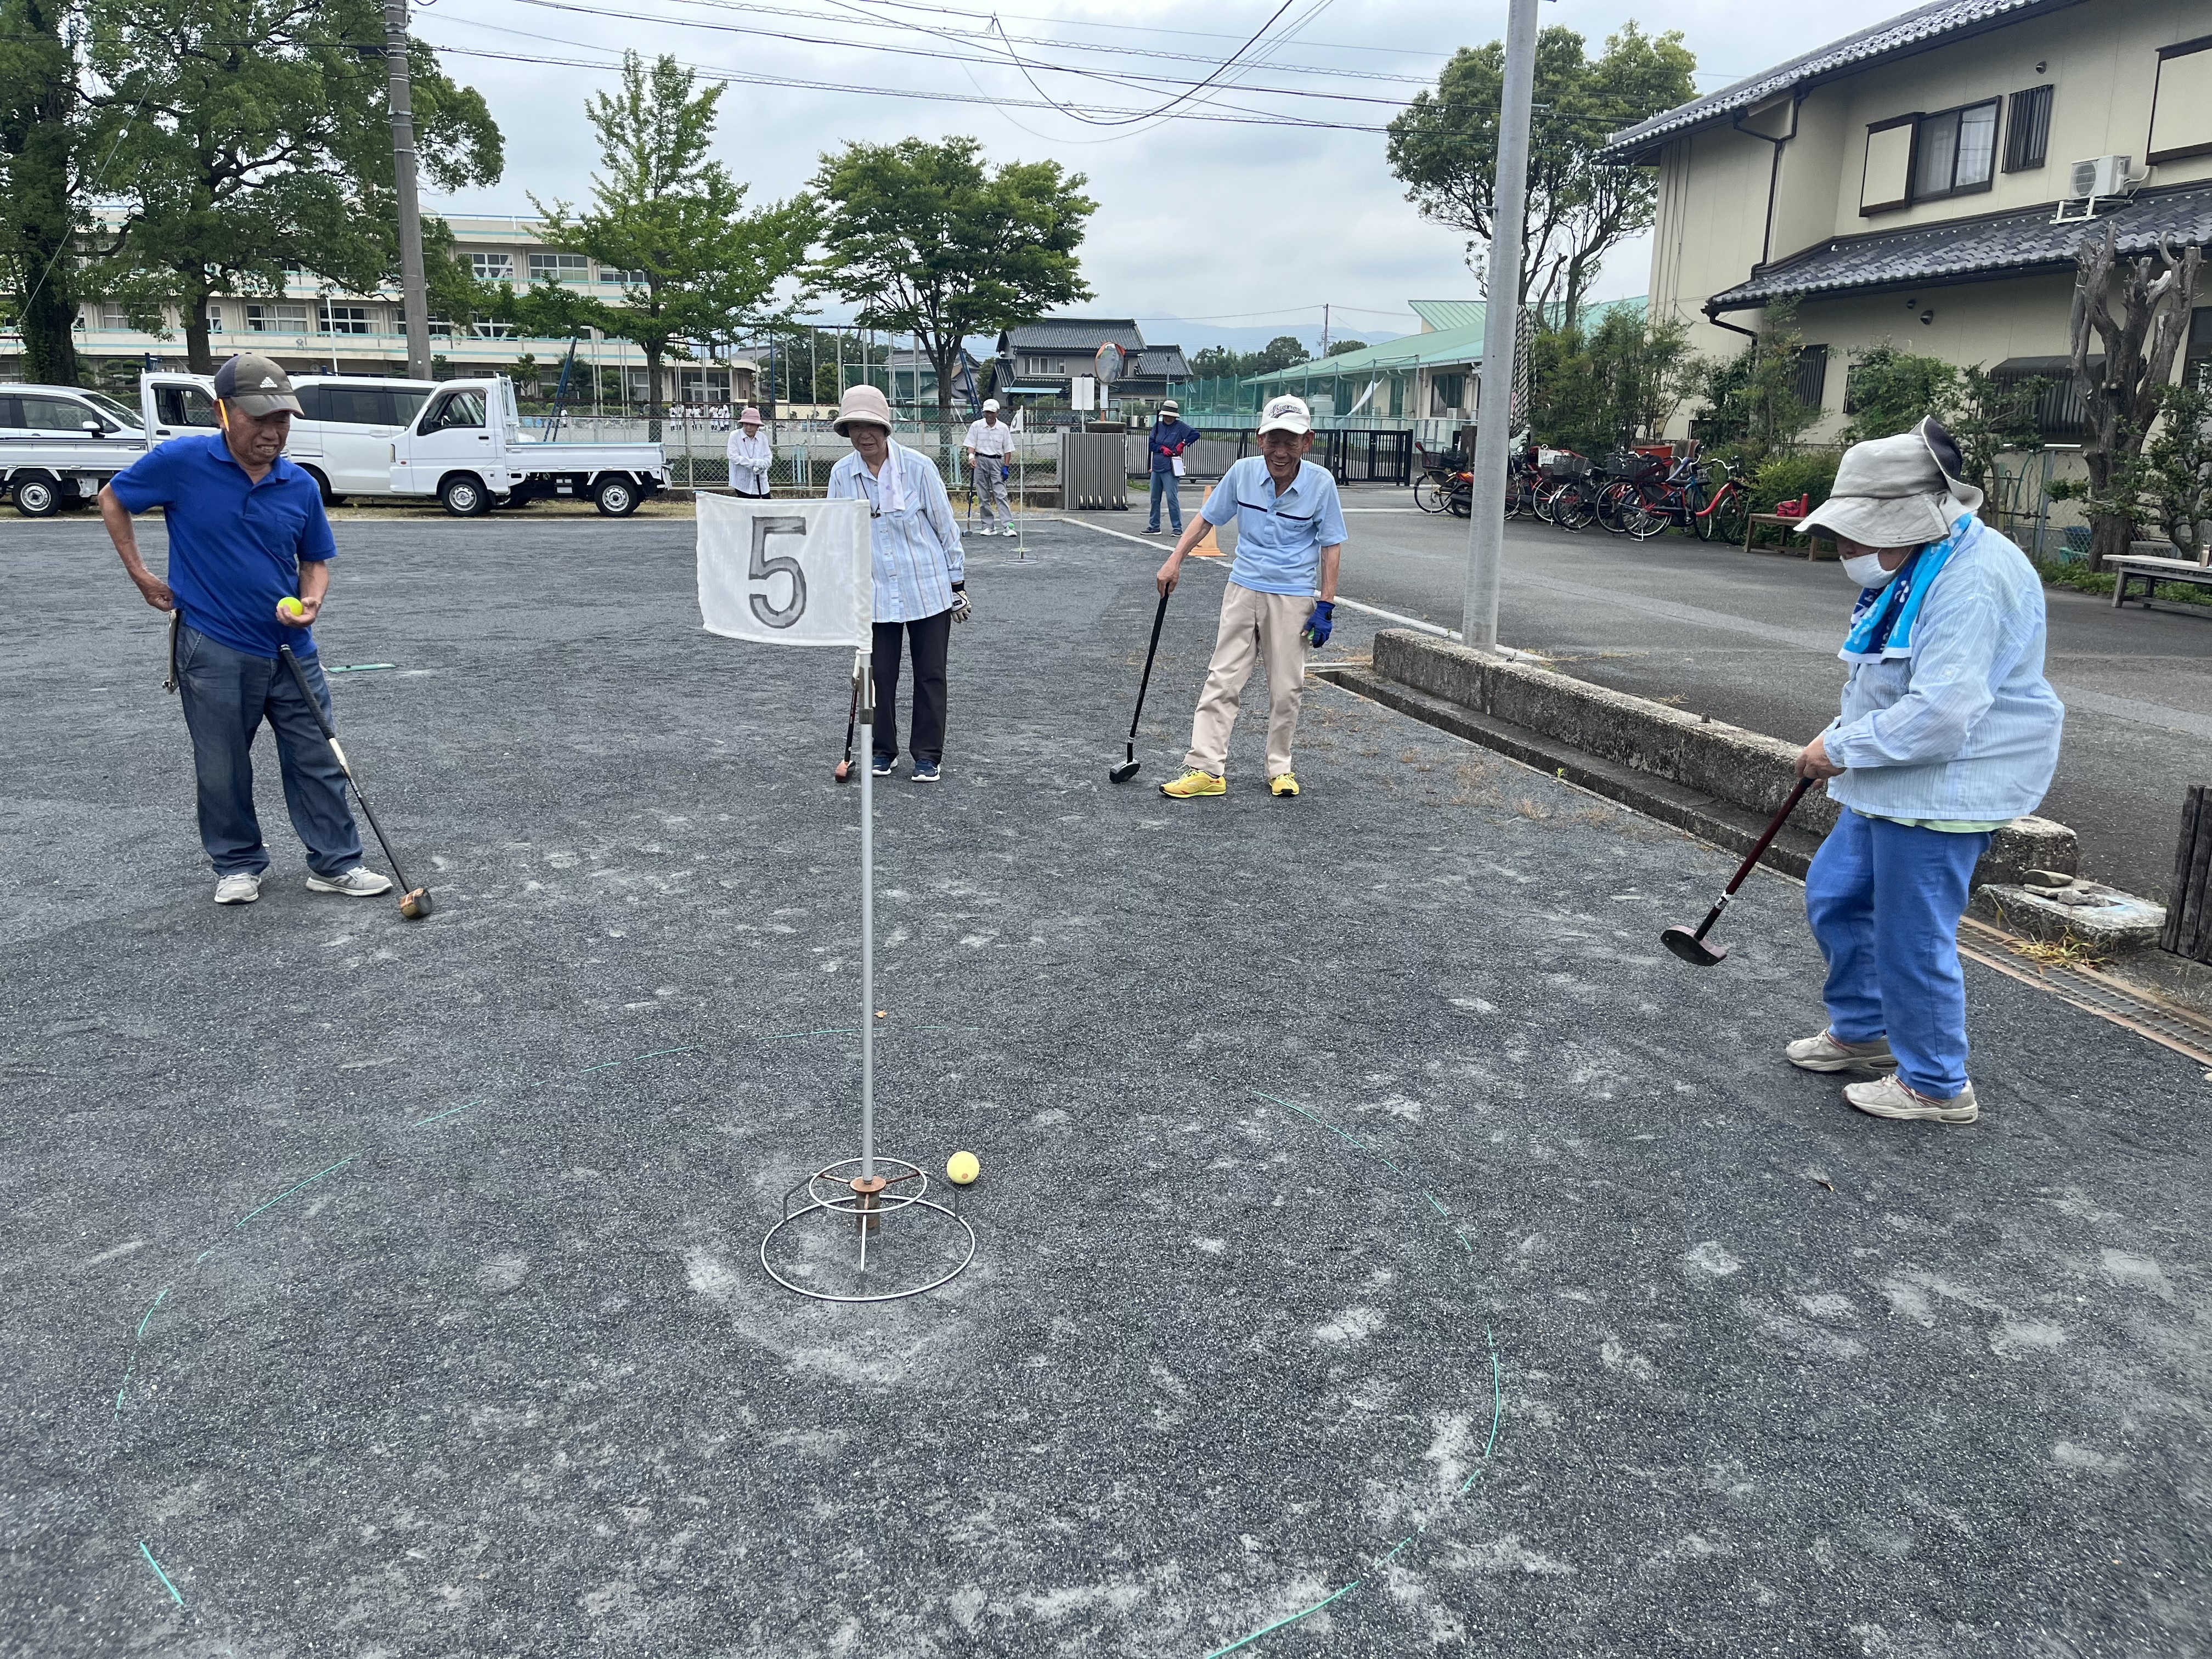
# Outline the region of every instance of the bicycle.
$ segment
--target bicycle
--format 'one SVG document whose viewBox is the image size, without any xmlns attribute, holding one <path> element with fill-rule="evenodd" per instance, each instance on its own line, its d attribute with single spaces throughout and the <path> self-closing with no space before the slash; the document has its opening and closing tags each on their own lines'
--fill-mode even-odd
<svg viewBox="0 0 2212 1659">
<path fill-rule="evenodd" d="M 1595 518 L 1596 496 L 1588 482 L 1591 465 L 1586 456 L 1565 449 L 1535 451 L 1533 473 L 1536 481 L 1533 510 L 1542 520 L 1571 532 L 1579 532 Z"/>
</svg>

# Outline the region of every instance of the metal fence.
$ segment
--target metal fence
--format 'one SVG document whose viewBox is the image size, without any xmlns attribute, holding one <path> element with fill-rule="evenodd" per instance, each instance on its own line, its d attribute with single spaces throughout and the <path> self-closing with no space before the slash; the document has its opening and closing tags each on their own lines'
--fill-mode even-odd
<svg viewBox="0 0 2212 1659">
<path fill-rule="evenodd" d="M 775 453 L 769 480 L 771 489 L 809 495 L 822 495 L 836 462 L 853 451 L 848 440 L 836 434 L 826 422 L 779 421 L 765 429 Z M 729 423 L 675 415 L 662 421 L 660 441 L 667 459 L 672 487 L 727 489 Z M 928 457 L 938 467 L 950 493 L 963 496 L 970 482 L 963 446 L 969 422 L 947 424 L 901 422 L 894 427 L 895 441 Z M 1056 431 L 1015 431 L 1010 493 L 1028 486 L 1057 487 L 1059 434 Z M 646 441 L 650 429 L 643 419 L 563 418 L 558 436 L 565 441 Z"/>
</svg>

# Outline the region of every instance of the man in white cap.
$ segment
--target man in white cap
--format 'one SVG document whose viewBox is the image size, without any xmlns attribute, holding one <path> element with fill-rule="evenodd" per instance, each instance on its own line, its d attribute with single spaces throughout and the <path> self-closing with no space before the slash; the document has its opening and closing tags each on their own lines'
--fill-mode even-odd
<svg viewBox="0 0 2212 1659">
<path fill-rule="evenodd" d="M 1011 428 L 1000 420 L 1000 404 L 996 398 L 988 398 L 982 404 L 981 418 L 970 423 L 963 446 L 983 520 L 981 535 L 1018 534 L 1011 520 L 1007 489 L 1012 442 Z M 993 501 L 1005 522 L 1003 530 L 993 528 Z"/>
<path fill-rule="evenodd" d="M 912 648 L 915 682 L 910 740 L 914 782 L 939 781 L 946 719 L 949 641 L 951 623 L 967 620 L 972 608 L 964 590 L 964 560 L 959 527 L 938 468 L 927 456 L 893 441 L 891 413 L 883 391 L 863 384 L 845 392 L 832 429 L 848 439 L 854 451 L 834 465 L 828 483 L 827 497 L 864 499 L 870 507 L 874 605 L 872 666 L 877 693 L 871 764 L 875 776 L 891 775 L 899 752 L 896 706 L 902 641 Z"/>
<path fill-rule="evenodd" d="M 1326 644 L 1332 630 L 1335 587 L 1346 531 L 1336 483 L 1327 470 L 1303 459 L 1314 443 L 1310 410 L 1301 399 L 1286 394 L 1268 401 L 1258 428 L 1261 454 L 1242 458 L 1229 467 L 1156 575 L 1157 589 L 1164 596 L 1176 586 L 1182 562 L 1211 525 L 1238 520 L 1236 555 L 1222 604 L 1216 647 L 1196 714 L 1185 773 L 1159 787 L 1171 799 L 1224 795 L 1226 752 L 1243 690 L 1257 659 L 1264 657 L 1271 696 L 1267 763 L 1270 793 L 1279 799 L 1301 793 L 1291 767 L 1292 744 L 1301 704 L 1306 651 Z"/>
<path fill-rule="evenodd" d="M 727 442 L 730 485 L 734 495 L 750 498 L 767 498 L 770 494 L 769 477 L 774 459 L 772 443 L 763 433 L 763 417 L 758 408 L 748 405 L 742 409 L 738 423 L 731 429 Z"/>
<path fill-rule="evenodd" d="M 2041 580 L 2020 549 L 1977 517 L 1983 492 L 1961 479 L 1960 449 L 1932 416 L 1905 434 L 1853 445 L 1842 458 L 1831 497 L 1802 523 L 1836 538 L 1845 575 L 1861 589 L 1841 656 L 1850 667 L 1838 718 L 1798 757 L 1798 775 L 1823 780 L 1843 811 L 1808 871 L 1808 919 L 1827 964 L 1826 1030 L 1788 1045 L 1787 1058 L 1804 1070 L 1875 1073 L 1843 1091 L 1850 1105 L 1878 1117 L 1966 1124 L 1979 1110 L 1967 1070 L 1964 983 L 1954 939 L 1977 864 L 1996 830 L 2039 805 L 2055 770 L 2064 710 L 2045 677 L 2045 617 Z"/>
</svg>

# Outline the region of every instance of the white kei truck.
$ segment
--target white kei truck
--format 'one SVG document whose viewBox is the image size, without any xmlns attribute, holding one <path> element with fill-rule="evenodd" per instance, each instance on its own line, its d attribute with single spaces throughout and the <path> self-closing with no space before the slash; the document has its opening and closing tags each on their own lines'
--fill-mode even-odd
<svg viewBox="0 0 2212 1659">
<path fill-rule="evenodd" d="M 528 434 L 518 414 L 511 381 L 502 377 L 430 382 L 380 378 L 302 374 L 293 379 L 302 411 L 294 417 L 286 454 L 312 476 L 329 502 L 349 497 L 435 496 L 455 516 L 469 517 L 542 499 L 591 499 L 603 515 L 623 517 L 667 485 L 665 456 L 659 444 L 550 442 Z M 100 392 L 59 386 L 0 385 L 0 484 L 25 516 L 43 517 L 95 497 L 104 483 L 159 441 L 216 425 L 211 379 L 176 373 L 149 373 L 141 377 L 139 410 L 135 412 Z"/>
</svg>

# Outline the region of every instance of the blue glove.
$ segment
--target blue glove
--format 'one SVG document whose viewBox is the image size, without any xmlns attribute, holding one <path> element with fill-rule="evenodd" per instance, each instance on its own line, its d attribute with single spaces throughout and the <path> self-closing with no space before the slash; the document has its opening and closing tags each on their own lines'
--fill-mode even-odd
<svg viewBox="0 0 2212 1659">
<path fill-rule="evenodd" d="M 1332 632 L 1334 602 L 1319 599 L 1301 636 L 1310 647 L 1317 648 L 1328 643 Z"/>
<path fill-rule="evenodd" d="M 1011 477 L 1011 466 L 1002 461 L 999 474 L 1002 482 Z"/>
</svg>

